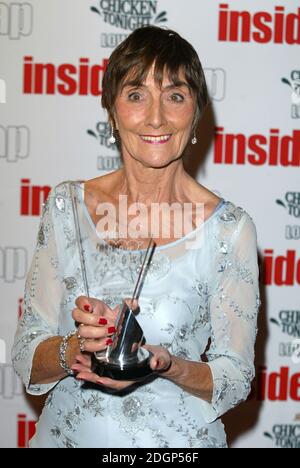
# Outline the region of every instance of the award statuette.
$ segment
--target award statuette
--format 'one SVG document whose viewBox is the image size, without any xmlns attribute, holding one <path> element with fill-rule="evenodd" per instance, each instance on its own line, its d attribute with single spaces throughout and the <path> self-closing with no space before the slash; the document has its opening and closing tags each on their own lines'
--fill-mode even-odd
<svg viewBox="0 0 300 468">
<path fill-rule="evenodd" d="M 96 374 L 118 380 L 141 380 L 153 373 L 149 364 L 152 354 L 142 347 L 145 342 L 144 333 L 136 318 L 137 313 L 139 309 L 133 310 L 124 300 L 120 306 L 116 324 L 116 332 L 112 337 L 113 342 L 106 350 L 98 352 L 92 354 L 92 369 Z M 75 239 L 79 257 L 84 293 L 86 297 L 90 297 L 86 268 L 84 252 L 82 241 L 78 211 L 79 200 L 75 189 L 81 189 L 80 184 L 69 182 L 69 189 L 74 223 Z M 151 238 L 140 270 L 132 298 L 131 303 L 138 298 L 156 245 Z"/>
<path fill-rule="evenodd" d="M 131 380 L 136 381 L 141 380 L 153 373 L 150 367 L 150 361 L 152 354 L 141 346 L 145 343 L 144 333 L 137 320 L 135 315 L 138 310 L 133 310 L 125 301 L 120 305 L 119 314 L 116 323 L 116 333 L 112 336 L 113 343 L 107 349 L 105 355 L 102 353 L 94 353 L 92 356 L 92 369 L 97 375 L 111 378 L 117 380 Z M 137 299 L 145 276 L 146 268 L 149 264 L 155 244 L 151 250 L 152 238 L 148 246 L 131 301 L 131 305 L 135 299 Z"/>
</svg>

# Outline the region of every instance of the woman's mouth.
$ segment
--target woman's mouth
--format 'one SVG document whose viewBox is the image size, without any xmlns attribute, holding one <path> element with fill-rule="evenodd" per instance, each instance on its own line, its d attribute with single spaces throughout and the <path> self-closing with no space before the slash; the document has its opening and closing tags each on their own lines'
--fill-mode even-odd
<svg viewBox="0 0 300 468">
<path fill-rule="evenodd" d="M 145 142 L 151 144 L 163 144 L 169 141 L 172 135 L 173 134 L 169 134 L 167 135 L 156 136 L 144 135 L 140 135 L 141 139 Z"/>
</svg>

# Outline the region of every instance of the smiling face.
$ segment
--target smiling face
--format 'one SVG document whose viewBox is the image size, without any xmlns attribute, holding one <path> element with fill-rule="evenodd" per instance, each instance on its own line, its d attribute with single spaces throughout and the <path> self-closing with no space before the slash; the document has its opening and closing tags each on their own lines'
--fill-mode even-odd
<svg viewBox="0 0 300 468">
<path fill-rule="evenodd" d="M 180 85 L 176 86 L 169 81 L 168 74 L 164 72 L 161 90 L 154 78 L 154 63 L 144 83 L 138 87 L 132 85 L 129 79 L 125 79 L 123 86 L 116 99 L 114 109 L 114 118 L 121 142 L 123 156 L 125 161 L 130 157 L 140 162 L 146 167 L 160 168 L 166 166 L 175 160 L 181 157 L 190 137 L 196 109 L 196 99 L 193 95 L 182 71 L 179 74 Z"/>
</svg>

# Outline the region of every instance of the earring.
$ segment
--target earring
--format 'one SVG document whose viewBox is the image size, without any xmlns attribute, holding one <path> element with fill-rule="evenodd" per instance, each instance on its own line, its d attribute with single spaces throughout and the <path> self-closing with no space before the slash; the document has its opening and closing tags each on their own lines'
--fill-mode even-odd
<svg viewBox="0 0 300 468">
<path fill-rule="evenodd" d="M 114 136 L 114 129 L 112 125 L 111 130 L 111 135 L 109 139 L 109 143 L 114 144 L 115 144 L 116 140 L 116 138 Z"/>
<path fill-rule="evenodd" d="M 194 132 L 194 138 L 193 136 L 192 143 L 193 145 L 197 144 L 197 140 L 198 141 L 196 137 L 196 135 Z"/>
</svg>

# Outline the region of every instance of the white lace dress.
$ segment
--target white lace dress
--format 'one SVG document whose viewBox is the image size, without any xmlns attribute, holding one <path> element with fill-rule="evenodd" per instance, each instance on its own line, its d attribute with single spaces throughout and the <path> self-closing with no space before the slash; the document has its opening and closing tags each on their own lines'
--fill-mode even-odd
<svg viewBox="0 0 300 468">
<path fill-rule="evenodd" d="M 30 447 L 112 447 L 183 448 L 226 447 L 226 437 L 220 416 L 247 398 L 254 375 L 254 348 L 259 300 L 256 228 L 246 211 L 223 199 L 209 219 L 190 234 L 167 245 L 157 247 L 142 290 L 138 320 L 144 330 L 147 343 L 166 347 L 172 354 L 187 360 L 200 361 L 210 338 L 211 344 L 207 356 L 213 377 L 214 388 L 212 403 L 208 403 L 188 393 L 170 381 L 159 377 L 136 388 L 129 393 L 113 395 L 100 388 L 91 388 L 71 377 L 50 384 L 32 385 L 30 379 L 33 355 L 38 344 L 52 336 L 64 335 L 75 328 L 71 313 L 77 296 L 84 294 L 83 283 L 74 228 L 74 222 L 69 190 L 69 182 L 63 182 L 52 189 L 45 205 L 38 232 L 36 249 L 26 283 L 23 312 L 16 334 L 12 354 L 14 368 L 24 383 L 29 394 L 38 395 L 50 392 L 38 423 L 36 432 Z M 83 199 L 83 182 L 73 183 L 78 199 L 78 211 L 90 296 L 100 298 L 114 308 L 123 298 L 131 296 L 144 251 L 113 248 L 98 236 Z M 192 241 L 194 248 L 186 248 Z"/>
</svg>

